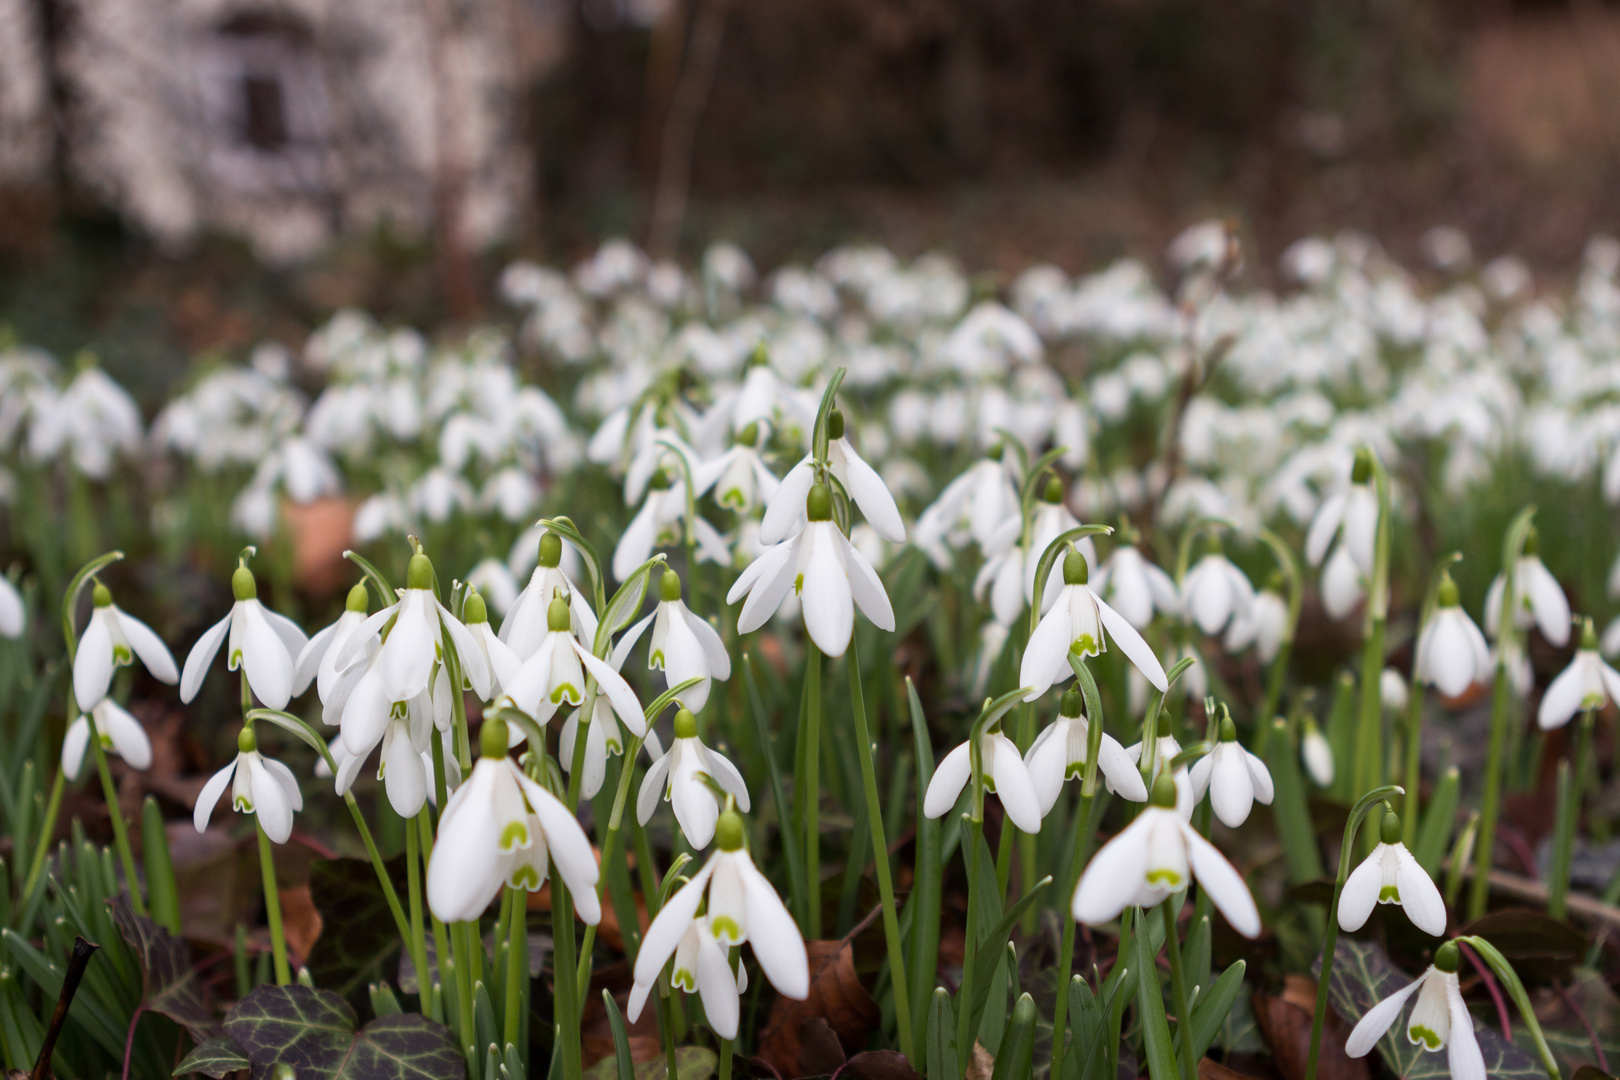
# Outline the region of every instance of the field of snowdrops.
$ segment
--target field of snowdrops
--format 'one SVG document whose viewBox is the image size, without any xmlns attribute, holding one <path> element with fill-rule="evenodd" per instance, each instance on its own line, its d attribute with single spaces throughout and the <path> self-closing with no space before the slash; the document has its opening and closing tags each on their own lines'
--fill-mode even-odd
<svg viewBox="0 0 1620 1080">
<path fill-rule="evenodd" d="M 1363 236 L 1303 239 L 1283 254 L 1277 293 L 1250 286 L 1237 239 L 1214 222 L 1180 235 L 1160 269 L 1129 259 L 1078 277 L 1040 264 L 1000 288 L 947 259 L 852 246 L 762 276 L 737 247 L 713 245 L 695 268 L 654 262 L 621 240 L 568 270 L 514 263 L 499 279 L 506 317 L 454 340 L 341 312 L 294 350 L 266 343 L 240 363 L 209 359 L 149 418 L 90 356 L 56 359 L 15 341 L 0 351 L 0 427 L 7 573 L 0 585 L 0 1054 L 10 1075 L 380 1080 L 773 1077 L 1227 1080 L 1599 1079 L 1620 1065 L 1620 791 L 1614 780 L 1620 590 L 1620 241 L 1599 236 L 1557 285 L 1510 258 L 1411 275 Z"/>
</svg>

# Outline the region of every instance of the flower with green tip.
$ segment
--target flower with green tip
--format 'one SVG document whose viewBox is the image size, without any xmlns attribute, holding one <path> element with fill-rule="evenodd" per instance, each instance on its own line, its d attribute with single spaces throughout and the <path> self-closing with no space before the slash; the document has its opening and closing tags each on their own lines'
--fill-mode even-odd
<svg viewBox="0 0 1620 1080">
<path fill-rule="evenodd" d="M 695 677 L 702 681 L 681 693 L 680 702 L 694 712 L 701 712 L 708 699 L 713 679 L 728 680 L 731 672 L 729 656 L 718 632 L 706 621 L 693 614 L 681 598 L 681 579 L 675 571 L 665 568 L 659 579 L 659 601 L 654 612 L 628 629 L 614 648 L 615 669 L 622 665 L 622 660 L 650 625 L 652 630 L 648 654 L 648 668 L 664 672 L 666 685 L 675 686 Z"/>
<path fill-rule="evenodd" d="M 1458 697 L 1473 684 L 1490 679 L 1493 664 L 1491 651 L 1481 631 L 1460 605 L 1459 590 L 1448 574 L 1443 572 L 1437 589 L 1437 602 L 1433 614 L 1419 633 L 1414 656 L 1414 682 L 1432 685 L 1446 697 Z"/>
<path fill-rule="evenodd" d="M 1054 808 L 1065 780 L 1082 776 L 1088 761 L 1089 725 L 1085 716 L 1080 692 L 1072 687 L 1062 695 L 1057 719 L 1039 734 L 1023 759 L 1034 785 L 1043 818 Z M 1098 765 L 1111 790 L 1134 802 L 1145 802 L 1149 793 L 1139 772 L 1121 744 L 1104 731 L 1101 735 Z"/>
<path fill-rule="evenodd" d="M 1015 743 L 998 728 L 981 734 L 980 748 L 982 775 L 986 791 L 996 795 L 1013 824 L 1023 832 L 1034 834 L 1041 830 L 1043 810 L 1036 785 Z M 931 819 L 940 818 L 952 809 L 971 780 L 971 742 L 964 741 L 951 750 L 940 762 L 935 770 L 924 798 L 924 814 Z"/>
<path fill-rule="evenodd" d="M 1401 906 L 1413 924 L 1432 936 L 1441 936 L 1446 930 L 1447 914 L 1444 900 L 1431 878 L 1401 841 L 1401 825 L 1397 815 L 1386 809 L 1380 824 L 1382 840 L 1348 877 L 1342 889 L 1338 914 L 1341 929 L 1349 932 L 1361 929 L 1377 904 L 1393 904 Z"/>
<path fill-rule="evenodd" d="M 610 663 L 596 656 L 576 639 L 572 631 L 569 604 L 564 598 L 552 599 L 548 615 L 548 632 L 533 655 L 517 670 L 505 687 L 505 695 L 540 724 L 546 724 L 563 704 L 580 705 L 585 699 L 587 674 L 595 680 L 601 694 L 606 697 L 617 715 L 634 734 L 641 735 L 646 729 L 645 715 L 635 694 L 623 677 Z"/>
<path fill-rule="evenodd" d="M 336 660 L 350 633 L 367 619 L 369 596 L 366 584 L 362 581 L 353 586 L 346 597 L 345 609 L 338 619 L 312 636 L 295 659 L 294 674 L 294 697 L 302 693 L 312 682 L 316 685 L 318 695 L 323 702 L 327 700 L 339 676 Z"/>
<path fill-rule="evenodd" d="M 1229 828 L 1237 828 L 1245 822 L 1256 800 L 1269 806 L 1274 796 L 1273 780 L 1264 762 L 1239 744 L 1232 720 L 1227 716 L 1221 721 L 1220 739 L 1214 750 L 1193 764 L 1189 772 L 1195 804 L 1208 792 L 1215 815 Z"/>
<path fill-rule="evenodd" d="M 1433 964 L 1413 983 L 1373 1006 L 1359 1021 L 1346 1040 L 1346 1054 L 1355 1059 L 1369 1053 L 1399 1017 L 1405 1002 L 1415 993 L 1419 995 L 1406 1026 L 1407 1040 L 1427 1051 L 1447 1050 L 1448 1066 L 1452 1080 L 1487 1080 L 1487 1072 L 1474 1030 L 1472 1017 L 1461 994 L 1458 976 L 1460 951 L 1456 943 L 1448 941 L 1436 951 Z"/>
<path fill-rule="evenodd" d="M 1362 576 L 1370 578 L 1373 574 L 1378 520 L 1378 499 L 1373 483 L 1371 452 L 1364 448 L 1356 452 L 1350 483 L 1321 503 L 1307 533 L 1305 551 L 1308 563 L 1313 567 L 1321 565 L 1331 543 L 1337 537 L 1342 537 L 1341 547 Z"/>
<path fill-rule="evenodd" d="M 548 614 L 551 601 L 561 595 L 569 601 L 573 629 L 583 640 L 594 640 L 599 623 L 583 591 L 577 587 L 562 567 L 564 552 L 562 537 L 548 529 L 538 539 L 538 558 L 527 584 L 510 605 L 500 627 L 498 636 L 522 662 L 533 655 L 548 632 Z"/>
<path fill-rule="evenodd" d="M 1161 663 L 1136 628 L 1097 595 L 1088 584 L 1088 562 L 1080 551 L 1070 551 L 1060 563 L 1065 582 L 1049 610 L 1040 620 L 1025 649 L 1020 672 L 1020 683 L 1031 688 L 1024 700 L 1035 700 L 1054 684 L 1066 681 L 1073 673 L 1068 657 L 1071 652 L 1081 657 L 1097 655 L 1107 649 L 1110 638 L 1141 673 L 1162 693 L 1168 689 L 1168 679 Z"/>
<path fill-rule="evenodd" d="M 188 704 L 197 694 L 211 662 L 228 635 L 228 670 L 242 669 L 252 691 L 267 708 L 284 710 L 294 691 L 295 660 L 307 644 L 305 633 L 291 620 L 268 609 L 258 600 L 255 577 L 243 560 L 231 577 L 234 604 L 227 616 L 204 633 L 190 651 L 180 678 L 180 698 Z"/>
<path fill-rule="evenodd" d="M 691 846 L 698 850 L 705 848 L 713 838 L 721 811 L 720 798 L 728 793 L 745 813 L 751 806 L 745 781 L 733 763 L 722 754 L 705 746 L 698 736 L 696 718 L 688 708 L 677 711 L 674 723 L 674 739 L 668 752 L 658 757 L 645 774 L 637 799 L 637 818 L 643 826 L 649 821 L 661 797 L 670 803 L 682 832 Z"/>
<path fill-rule="evenodd" d="M 1561 648 L 1569 641 L 1571 621 L 1569 604 L 1561 586 L 1540 558 L 1537 530 L 1531 528 L 1515 568 L 1512 607 L 1515 626 L 1523 630 L 1535 625 L 1550 644 Z M 1501 637 L 1501 616 L 1505 587 L 1505 574 L 1499 572 L 1488 589 L 1485 601 L 1486 632 L 1495 640 Z"/>
<path fill-rule="evenodd" d="M 1620 674 L 1601 657 L 1594 627 L 1590 619 L 1585 619 L 1583 626 L 1580 646 L 1568 667 L 1553 680 L 1543 695 L 1537 717 L 1540 729 L 1549 730 L 1566 725 L 1577 712 L 1602 709 L 1609 701 L 1620 701 Z"/>
<path fill-rule="evenodd" d="M 1243 572 L 1226 557 L 1215 540 L 1210 538 L 1211 548 L 1187 571 L 1180 588 L 1182 614 L 1191 621 L 1206 635 L 1217 635 L 1232 622 L 1240 623 L 1249 618 L 1255 595 L 1253 587 Z"/>
<path fill-rule="evenodd" d="M 143 726 L 135 717 L 109 698 L 105 698 L 91 710 L 100 743 L 105 751 L 115 753 L 131 768 L 143 771 L 150 767 L 152 760 L 152 746 Z M 90 731 L 89 719 L 82 713 L 69 726 L 64 737 L 61 754 L 62 771 L 70 782 L 79 778 L 89 745 Z"/>
<path fill-rule="evenodd" d="M 858 454 L 845 435 L 842 410 L 834 409 L 828 419 L 828 455 L 827 466 L 867 521 L 882 538 L 894 543 L 903 543 L 907 537 L 904 522 L 892 495 L 877 472 Z M 814 518 L 807 515 L 807 499 L 817 479 L 812 457 L 808 455 L 786 473 L 777 490 L 769 500 L 759 529 L 762 543 L 773 544 L 788 540 Z"/>
<path fill-rule="evenodd" d="M 714 1032 L 722 1038 L 734 1038 L 738 1028 L 740 981 L 724 961 L 728 948 L 748 942 L 765 977 L 783 997 L 804 1001 L 809 993 L 808 955 L 801 933 L 771 884 L 755 866 L 744 845 L 745 827 L 739 814 L 727 810 L 716 827 L 717 849 L 690 881 L 670 897 L 649 926 L 637 955 L 627 1015 L 632 1023 L 638 1019 L 650 993 L 671 956 L 676 957 L 676 984 L 690 992 L 694 981 Z M 696 967 L 682 963 L 681 947 L 696 926 Z M 698 915 L 706 900 L 706 916 Z"/>
<path fill-rule="evenodd" d="M 759 450 L 762 429 L 756 421 L 743 429 L 732 446 L 700 465 L 694 475 L 694 495 L 700 495 L 712 491 L 715 503 L 742 516 L 752 515 L 755 509 L 773 498 L 781 482 L 762 460 Z"/>
<path fill-rule="evenodd" d="M 93 589 L 93 610 L 88 624 L 78 643 L 73 664 L 73 686 L 75 701 L 81 710 L 90 711 L 106 697 L 116 667 L 129 665 L 137 656 L 158 681 L 173 685 L 180 679 L 172 655 L 159 636 L 143 622 L 125 613 L 113 603 L 110 591 L 98 582 Z"/>
<path fill-rule="evenodd" d="M 253 729 L 251 725 L 243 728 L 238 739 L 239 753 L 227 766 L 217 772 L 207 781 L 198 797 L 194 812 L 194 826 L 199 833 L 206 832 L 213 810 L 229 784 L 232 788 L 232 808 L 239 812 L 257 815 L 258 821 L 266 836 L 275 843 L 285 843 L 290 837 L 294 813 L 302 809 L 302 797 L 296 777 L 284 764 L 264 756 L 258 751 Z"/>
</svg>

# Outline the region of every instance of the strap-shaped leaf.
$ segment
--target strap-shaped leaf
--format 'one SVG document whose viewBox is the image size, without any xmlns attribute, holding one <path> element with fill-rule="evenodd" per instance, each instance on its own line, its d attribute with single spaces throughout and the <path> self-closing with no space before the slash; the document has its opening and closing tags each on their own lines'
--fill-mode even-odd
<svg viewBox="0 0 1620 1080">
<path fill-rule="evenodd" d="M 604 988 L 602 992 L 603 1003 L 608 1017 L 614 1043 L 617 1080 L 634 1080 L 634 1067 L 624 1022 L 612 993 Z"/>
<path fill-rule="evenodd" d="M 812 436 L 812 446 L 813 460 L 824 463 L 827 459 L 829 440 L 828 421 L 835 402 L 836 395 L 847 373 L 847 367 L 840 366 L 833 372 L 819 405 Z"/>
<path fill-rule="evenodd" d="M 1012 931 L 1024 914 L 1052 881 L 1050 874 L 1036 883 L 1020 900 L 1007 910 L 978 946 L 978 952 L 987 962 L 981 965 L 975 973 L 970 1003 L 969 1031 L 977 1031 L 979 1022 L 995 982 L 995 975 L 998 965 L 994 962 L 1006 947 Z"/>
<path fill-rule="evenodd" d="M 779 825 L 779 836 L 788 870 L 790 889 L 795 911 L 799 911 L 806 896 L 805 873 L 797 834 L 790 824 L 791 812 L 769 730 L 765 706 L 758 685 L 751 656 L 746 650 L 742 656 L 742 666 L 757 738 L 763 755 L 766 759 L 773 802 Z"/>
<path fill-rule="evenodd" d="M 1149 1076 L 1154 1080 L 1179 1080 L 1174 1047 L 1169 1029 L 1153 954 L 1150 949 L 1146 910 L 1141 910 L 1136 920 L 1135 942 L 1138 965 L 1137 996 Z"/>
<path fill-rule="evenodd" d="M 959 1068 L 955 1036 L 956 1024 L 950 994 L 944 987 L 937 987 L 933 993 L 929 1008 L 925 1044 L 926 1073 L 928 1080 L 960 1080 L 963 1071 Z"/>
<path fill-rule="evenodd" d="M 1243 979 L 1246 968 L 1246 961 L 1238 960 L 1231 965 L 1206 992 L 1201 992 L 1191 1009 L 1191 1021 L 1188 1029 L 1192 1038 L 1193 1060 L 1200 1060 L 1208 1050 L 1243 988 Z M 1178 1024 L 1177 1047 L 1182 1033 Z"/>
<path fill-rule="evenodd" d="M 398 597 L 392 585 L 376 566 L 357 552 L 346 549 L 343 554 L 345 558 L 355 563 L 362 571 L 377 595 L 380 608 L 387 608 L 397 602 Z"/>
<path fill-rule="evenodd" d="M 595 655 L 605 658 L 610 650 L 611 637 L 630 624 L 639 611 L 648 590 L 650 575 L 653 569 L 666 561 L 666 556 L 660 552 L 645 562 L 631 574 L 610 599 L 599 623 L 593 649 Z"/>
</svg>

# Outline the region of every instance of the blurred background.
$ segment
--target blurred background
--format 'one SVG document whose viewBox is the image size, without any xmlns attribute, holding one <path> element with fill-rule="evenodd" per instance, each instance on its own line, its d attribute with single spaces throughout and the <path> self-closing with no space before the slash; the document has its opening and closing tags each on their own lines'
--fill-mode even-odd
<svg viewBox="0 0 1620 1080">
<path fill-rule="evenodd" d="M 713 239 L 733 240 L 766 268 L 852 240 L 879 241 L 904 256 L 945 249 L 993 286 L 1043 259 L 1076 273 L 1126 253 L 1154 258 L 1185 224 L 1216 214 L 1235 220 L 1251 256 L 1246 274 L 1265 284 L 1280 250 L 1306 233 L 1359 228 L 1412 267 L 1460 256 L 1424 243 L 1434 225 L 1456 226 L 1479 261 L 1510 252 L 1553 280 L 1572 278 L 1589 235 L 1620 226 L 1620 5 L 1594 0 L 498 0 L 0 0 L 0 326 L 63 357 L 90 346 L 111 374 L 152 407 L 199 352 L 238 355 L 266 337 L 294 345 L 335 310 L 351 305 L 418 326 L 470 325 L 494 306 L 494 275 L 515 255 L 567 266 L 614 235 L 689 261 Z"/>
</svg>

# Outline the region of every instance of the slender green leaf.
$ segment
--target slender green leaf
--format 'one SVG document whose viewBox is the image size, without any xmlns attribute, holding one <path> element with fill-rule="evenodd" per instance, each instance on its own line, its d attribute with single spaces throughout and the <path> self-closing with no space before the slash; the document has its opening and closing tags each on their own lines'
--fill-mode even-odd
<svg viewBox="0 0 1620 1080">
<path fill-rule="evenodd" d="M 932 778 L 934 764 L 926 717 L 915 686 L 908 676 L 906 686 L 917 768 L 915 883 L 907 906 L 912 908 L 912 929 L 908 959 L 915 1032 L 922 1030 L 927 1020 L 931 996 L 937 980 L 942 884 L 941 821 L 923 813 L 924 795 Z"/>
<path fill-rule="evenodd" d="M 1239 960 L 1232 964 L 1212 986 L 1201 992 L 1192 1007 L 1189 1029 L 1192 1037 L 1193 1060 L 1200 1060 L 1206 1053 L 1224 1024 L 1235 1002 L 1243 989 L 1243 978 L 1246 968 L 1245 961 Z M 1182 1033 L 1178 1024 L 1177 1047 Z"/>
<path fill-rule="evenodd" d="M 805 869 L 799 845 L 799 838 L 791 823 L 791 809 L 787 801 L 773 741 L 767 725 L 766 710 L 759 688 L 751 655 L 745 651 L 742 657 L 742 665 L 754 723 L 757 742 L 767 763 L 773 803 L 778 823 L 778 834 L 787 866 L 791 896 L 795 912 L 805 911 L 806 888 Z"/>
<path fill-rule="evenodd" d="M 617 1080 L 634 1080 L 634 1067 L 624 1022 L 612 993 L 604 988 L 602 995 L 604 1006 L 608 1017 L 614 1043 Z"/>
<path fill-rule="evenodd" d="M 1455 765 L 1446 770 L 1435 787 L 1424 813 L 1413 856 L 1431 878 L 1437 875 L 1456 824 L 1456 817 L 1460 799 L 1460 771 Z"/>
<path fill-rule="evenodd" d="M 1165 1013 L 1162 993 L 1146 928 L 1147 910 L 1142 910 L 1137 919 L 1138 931 L 1134 934 L 1138 972 L 1137 987 L 1138 1008 L 1150 1080 L 1180 1080 L 1174 1047 Z"/>
<path fill-rule="evenodd" d="M 955 1044 L 956 1022 L 950 994 L 944 987 L 935 988 L 931 998 L 926 1029 L 926 1073 L 928 1080 L 960 1080 L 962 1074 Z"/>
<path fill-rule="evenodd" d="M 991 1080 L 1023 1080 L 1030 1076 L 1037 1013 L 1034 1001 L 1030 994 L 1024 993 L 1019 998 L 997 1053 Z"/>
</svg>

